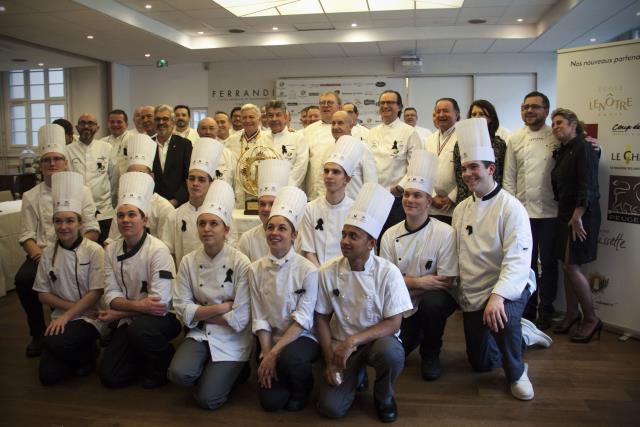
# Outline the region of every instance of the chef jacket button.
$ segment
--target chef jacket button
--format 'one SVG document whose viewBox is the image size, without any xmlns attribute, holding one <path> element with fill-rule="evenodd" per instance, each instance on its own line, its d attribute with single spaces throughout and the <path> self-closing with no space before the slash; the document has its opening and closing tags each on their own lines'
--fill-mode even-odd
<svg viewBox="0 0 640 427">
<path fill-rule="evenodd" d="M 403 258 L 398 258 L 399 261 L 403 260 L 401 259 Z"/>
<path fill-rule="evenodd" d="M 399 242 L 399 239 L 394 240 L 397 242 Z"/>
<path fill-rule="evenodd" d="M 201 287 L 203 287 L 203 284 L 198 285 Z"/>
<path fill-rule="evenodd" d="M 210 332 L 207 332 L 207 335 L 210 335 Z"/>
<path fill-rule="evenodd" d="M 350 317 L 348 316 L 346 316 L 346 320 L 350 320 Z"/>
<path fill-rule="evenodd" d="M 203 266 L 204 265 L 199 265 L 199 269 L 200 267 L 202 270 Z"/>
</svg>

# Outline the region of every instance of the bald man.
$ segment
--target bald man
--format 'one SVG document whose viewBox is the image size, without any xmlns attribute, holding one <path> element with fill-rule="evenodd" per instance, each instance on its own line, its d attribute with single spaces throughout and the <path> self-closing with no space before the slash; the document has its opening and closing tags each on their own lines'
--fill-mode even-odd
<svg viewBox="0 0 640 427">
<path fill-rule="evenodd" d="M 235 189 L 235 176 L 236 166 L 238 159 L 236 155 L 225 146 L 217 167 L 215 179 L 223 179 Z M 200 138 L 207 138 L 218 139 L 219 129 L 216 120 L 210 117 L 206 117 L 201 120 L 198 123 L 197 131 Z"/>
</svg>

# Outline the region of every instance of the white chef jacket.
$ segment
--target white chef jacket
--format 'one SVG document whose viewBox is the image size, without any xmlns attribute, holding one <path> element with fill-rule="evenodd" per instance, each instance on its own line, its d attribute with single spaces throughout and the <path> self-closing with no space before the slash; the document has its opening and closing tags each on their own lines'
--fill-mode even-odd
<svg viewBox="0 0 640 427">
<path fill-rule="evenodd" d="M 251 262 L 254 262 L 270 253 L 266 238 L 266 233 L 263 224 L 260 224 L 253 227 L 242 234 L 238 241 L 237 248 L 249 258 Z"/>
<path fill-rule="evenodd" d="M 340 242 L 342 233 L 342 229 L 350 207 L 354 204 L 354 200 L 345 195 L 342 201 L 335 205 L 332 205 L 323 197 L 318 198 L 307 204 L 303 218 L 300 227 L 300 242 L 301 250 L 307 252 L 315 254 L 321 264 L 341 254 Z"/>
<path fill-rule="evenodd" d="M 170 234 L 168 247 L 175 257 L 176 263 L 179 266 L 183 257 L 201 246 L 197 227 L 198 209 L 189 202 L 186 202 L 172 212 L 169 220 Z"/>
<path fill-rule="evenodd" d="M 127 172 L 127 169 L 129 165 L 129 161 L 127 155 L 127 146 L 128 138 L 133 132 L 126 130 L 118 137 L 114 137 L 113 135 L 109 135 L 101 139 L 108 143 L 112 148 L 112 157 L 114 158 L 117 165 L 119 174 L 121 175 Z M 117 193 L 117 188 L 115 190 Z"/>
<path fill-rule="evenodd" d="M 406 286 L 400 270 L 391 262 L 371 253 L 365 264 L 364 271 L 351 271 L 348 260 L 343 256 L 337 257 L 322 265 L 319 271 L 319 287 L 318 298 L 315 311 L 321 314 L 328 315 L 334 313 L 334 319 L 330 323 L 333 345 L 376 325 L 383 320 L 402 313 L 412 309 L 412 303 Z M 399 329 L 394 335 L 399 338 Z"/>
<path fill-rule="evenodd" d="M 209 346 L 212 361 L 245 361 L 249 360 L 253 342 L 249 326 L 250 320 L 250 295 L 247 276 L 250 260 L 235 248 L 225 244 L 222 250 L 213 258 L 208 257 L 202 246 L 184 256 L 180 265 L 176 285 L 173 291 L 173 302 L 176 313 L 185 326 L 190 329 L 187 338 L 192 338 L 198 342 L 207 341 Z M 198 308 L 211 304 L 219 304 L 229 300 L 233 300 L 232 310 L 222 316 L 229 326 L 193 321 Z"/>
<path fill-rule="evenodd" d="M 157 193 L 153 193 L 151 200 L 151 209 L 147 216 L 148 220 L 147 227 L 150 234 L 158 238 L 166 244 L 171 251 L 173 240 L 173 231 L 171 217 L 176 208 L 167 200 Z M 117 220 L 114 219 L 111 224 L 108 238 L 106 243 L 109 244 L 121 237 L 117 224 Z"/>
<path fill-rule="evenodd" d="M 430 129 L 426 128 L 416 125 L 414 128 L 416 132 L 417 132 L 419 136 L 421 141 L 424 143 L 427 139 L 433 133 Z"/>
<path fill-rule="evenodd" d="M 112 147 L 106 141 L 94 139 L 88 146 L 79 141 L 74 142 L 66 146 L 67 156 L 69 160 L 69 170 L 77 172 L 83 175 L 84 179 L 84 184 L 90 188 L 98 212 L 97 219 L 101 220 L 113 218 L 115 214 L 114 206 L 117 200 L 117 194 L 119 174 L 115 159 L 112 155 Z"/>
<path fill-rule="evenodd" d="M 312 332 L 318 287 L 318 275 L 316 267 L 308 260 L 295 252 L 293 246 L 284 257 L 279 259 L 270 254 L 252 263 L 249 268 L 249 280 L 251 296 L 252 324 L 252 330 L 254 334 L 261 329 L 271 332 L 273 344 L 277 343 L 294 320 L 304 329 L 301 335 L 317 341 Z"/>
<path fill-rule="evenodd" d="M 551 182 L 551 171 L 555 164 L 552 152 L 558 148 L 558 143 L 553 135 L 550 127 L 545 125 L 539 130 L 534 132 L 527 127 L 518 130 L 509 137 L 507 145 L 503 178 L 504 189 L 516 196 L 525 207 L 530 218 L 553 218 L 557 216 L 557 202 L 555 201 Z"/>
<path fill-rule="evenodd" d="M 22 195 L 21 216 L 21 232 L 19 240 L 21 244 L 30 239 L 34 240 L 41 249 L 55 243 L 57 238 L 53 224 L 53 201 L 51 188 L 43 182 L 26 192 Z M 83 234 L 89 231 L 95 231 L 100 232 L 100 228 L 95 216 L 96 208 L 91 195 L 91 192 L 87 186 L 83 186 L 82 203 L 82 232 Z"/>
<path fill-rule="evenodd" d="M 242 130 L 230 136 L 227 141 L 226 146 L 236 158 L 236 171 L 236 185 L 232 186 L 235 191 L 236 208 L 241 209 L 245 209 L 245 199 L 247 196 L 240 183 L 239 169 L 237 171 L 237 162 L 248 149 L 260 145 L 268 146 L 271 147 L 271 135 L 260 130 L 258 136 L 248 144 L 243 140 L 244 130 Z"/>
<path fill-rule="evenodd" d="M 491 294 L 495 293 L 509 300 L 518 300 L 527 285 L 531 293 L 536 289 L 535 275 L 530 268 L 532 245 L 532 238 L 528 216 L 523 206 L 516 198 L 496 184 L 493 191 L 482 198 L 477 198 L 473 195 L 467 198 L 456 207 L 453 217 L 453 225 L 456 230 L 459 259 L 460 286 L 458 299 L 461 310 L 467 312 L 480 310 L 484 308 Z"/>
<path fill-rule="evenodd" d="M 176 129 L 178 128 L 174 128 L 174 134 L 187 139 L 191 141 L 192 145 L 200 138 L 199 133 L 198 135 L 197 130 L 190 127 L 188 127 L 186 131 L 181 132 Z"/>
<path fill-rule="evenodd" d="M 236 187 L 236 168 L 238 160 L 237 156 L 230 150 L 225 147 L 219 160 L 214 177 L 211 178 L 216 179 L 221 179 L 228 183 L 234 190 Z"/>
<path fill-rule="evenodd" d="M 440 275 L 450 277 L 458 277 L 458 258 L 456 250 L 456 238 L 455 230 L 449 225 L 430 216 L 425 223 L 418 229 L 411 232 L 407 230 L 405 220 L 389 228 L 383 235 L 380 250 L 380 256 L 395 264 L 404 276 L 418 277 L 428 275 Z M 417 311 L 421 296 L 412 297 L 413 309 L 405 314 L 405 317 L 409 317 Z M 457 290 L 453 287 L 446 290 L 457 299 Z"/>
<path fill-rule="evenodd" d="M 270 133 L 270 144 L 277 152 L 282 154 L 283 158 L 289 162 L 291 166 L 288 185 L 292 186 L 301 187 L 307 172 L 309 160 L 309 149 L 303 135 L 298 132 L 291 132 L 286 129 L 276 134 Z"/>
<path fill-rule="evenodd" d="M 309 201 L 313 200 L 323 195 L 325 191 L 323 177 L 324 163 L 329 151 L 335 143 L 335 139 L 331 132 L 331 124 L 326 124 L 320 120 L 310 125 L 304 129 L 304 137 L 309 149 L 309 163 L 307 171 L 306 182 L 307 196 Z"/>
<path fill-rule="evenodd" d="M 33 287 L 34 292 L 51 293 L 68 302 L 75 303 L 81 299 L 90 291 L 103 289 L 105 281 L 104 270 L 104 252 L 101 246 L 86 238 L 82 238 L 71 249 L 65 249 L 61 244 L 53 244 L 44 249 L 42 257 L 39 263 Z M 90 317 L 82 315 L 70 320 L 81 319 L 92 325 L 101 333 L 106 326 L 95 317 Z M 51 314 L 51 319 L 57 319 L 67 311 L 56 307 Z"/>
<path fill-rule="evenodd" d="M 175 265 L 167 246 L 154 236 L 144 233 L 143 238 L 134 248 L 127 248 L 126 254 L 123 249 L 124 239 L 120 239 L 107 246 L 105 261 L 105 292 L 103 298 L 105 305 L 109 307 L 114 298 L 124 298 L 131 301 L 144 299 L 148 296 L 159 296 L 161 302 L 166 304 L 168 311 L 172 311 L 171 303 L 172 297 L 172 289 L 175 277 Z M 122 318 L 117 326 L 131 322 L 132 318 Z"/>
<path fill-rule="evenodd" d="M 360 192 L 364 183 L 372 182 L 377 184 L 378 178 L 376 165 L 372 151 L 366 143 L 362 142 L 364 148 L 362 156 L 356 165 L 350 182 L 347 184 L 346 191 L 347 196 L 355 200 Z M 323 196 L 326 190 L 323 185 Z"/>
<path fill-rule="evenodd" d="M 360 139 L 362 141 L 366 141 L 367 138 L 370 130 L 366 127 L 358 123 L 356 125 L 352 127 L 351 131 L 351 135 L 355 137 Z"/>
<path fill-rule="evenodd" d="M 510 137 L 513 133 L 508 129 L 502 126 L 499 126 L 496 132 L 496 136 L 498 136 L 506 142 L 507 142 Z"/>
<path fill-rule="evenodd" d="M 425 149 L 438 157 L 438 168 L 436 180 L 434 186 L 434 195 L 447 196 L 454 202 L 457 200 L 457 185 L 453 160 L 453 154 L 454 148 L 457 142 L 457 137 L 454 125 L 443 133 L 439 130 L 428 137 L 426 142 Z M 452 216 L 453 209 L 446 210 L 438 209 L 431 205 L 430 210 L 430 215 L 437 215 Z M 438 152 L 438 146 L 442 151 Z"/>
<path fill-rule="evenodd" d="M 382 123 L 370 130 L 367 142 L 373 153 L 377 169 L 378 179 L 379 184 L 388 189 L 399 184 L 406 174 L 408 163 L 414 150 L 422 148 L 422 143 L 419 136 L 414 128 L 397 118 L 389 125 Z"/>
</svg>

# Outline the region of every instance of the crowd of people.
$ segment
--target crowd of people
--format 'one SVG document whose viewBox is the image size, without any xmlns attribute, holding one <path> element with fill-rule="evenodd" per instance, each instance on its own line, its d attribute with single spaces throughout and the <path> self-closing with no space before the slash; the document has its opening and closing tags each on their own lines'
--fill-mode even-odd
<svg viewBox="0 0 640 427">
<path fill-rule="evenodd" d="M 318 105 L 305 107 L 299 115 L 303 129 L 295 131 L 285 101 L 271 100 L 262 108 L 250 103 L 203 119 L 192 129 L 189 106 L 141 106 L 134 111 L 132 130 L 124 110 L 112 110 L 107 117 L 108 137 L 97 139 L 98 119 L 88 112 L 78 117 L 75 136 L 70 122 L 61 119 L 38 130 L 42 183 L 23 194 L 21 244 L 28 256 L 14 279 L 32 338 L 26 356 L 40 357 L 39 380 L 50 386 L 70 376 L 97 373 L 104 387 L 122 387 L 141 380 L 146 389 L 171 383 L 194 389 L 194 399 L 204 408 L 215 410 L 226 402 L 235 384 L 250 378 L 252 354 L 257 367 L 258 399 L 265 411 L 298 411 L 306 407 L 316 383 L 316 409 L 327 418 L 344 417 L 358 392 L 368 387 L 367 365 L 374 368 L 373 397 L 379 420 L 391 423 L 398 415 L 393 389 L 410 353 L 419 347 L 421 378 L 435 382 L 444 373 L 440 358 L 447 318 L 461 309 L 468 360 L 474 372 L 502 367 L 514 398 L 530 401 L 535 395 L 523 354 L 531 346 L 551 347 L 553 341 L 544 331 L 554 326 L 559 260 L 565 275 L 566 314 L 552 330 L 578 343 L 588 343 L 603 327 L 594 310 L 589 285 L 579 266 L 595 259 L 600 218 L 597 174 L 600 148 L 569 109 L 553 110 L 550 127 L 546 123 L 550 109 L 548 97 L 538 91 L 525 95 L 520 109 L 524 127 L 511 134 L 501 126 L 494 106 L 488 100 L 474 100 L 464 120 L 455 98 L 438 99 L 431 114 L 435 132 L 417 126 L 417 109 L 403 106 L 400 93 L 383 91 L 377 100 L 381 124 L 369 129 L 358 122 L 358 107 L 331 91 L 320 95 Z M 268 147 L 280 157 L 257 162 L 257 194 L 247 193 L 239 158 L 258 145 Z M 233 211 L 256 197 L 260 224 L 232 240 Z M 314 378 L 312 364 L 321 363 L 322 375 Z M 43 306 L 53 309 L 47 326 Z"/>
</svg>

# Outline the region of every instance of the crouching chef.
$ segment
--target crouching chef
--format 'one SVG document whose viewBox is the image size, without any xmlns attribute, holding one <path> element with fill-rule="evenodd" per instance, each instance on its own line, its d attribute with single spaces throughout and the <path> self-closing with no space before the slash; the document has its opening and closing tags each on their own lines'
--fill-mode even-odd
<svg viewBox="0 0 640 427">
<path fill-rule="evenodd" d="M 98 370 L 101 381 L 107 388 L 127 385 L 139 376 L 143 377 L 142 387 L 153 388 L 166 384 L 166 372 L 174 351 L 170 341 L 180 333 L 180 324 L 171 310 L 172 289 L 175 273 L 174 263 L 168 248 L 163 242 L 146 232 L 147 216 L 154 187 L 154 182 L 150 175 L 138 172 L 128 172 L 121 177 L 116 217 L 122 238 L 109 245 L 106 251 L 104 304 L 109 308 L 98 317 L 105 322 L 118 321 L 118 326 L 109 345 L 105 350 Z"/>
</svg>

